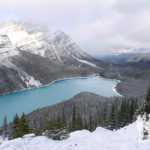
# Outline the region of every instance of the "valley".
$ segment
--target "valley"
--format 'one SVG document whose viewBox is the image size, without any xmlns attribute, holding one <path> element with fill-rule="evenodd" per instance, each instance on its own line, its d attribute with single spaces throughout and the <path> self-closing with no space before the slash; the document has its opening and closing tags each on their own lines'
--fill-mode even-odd
<svg viewBox="0 0 150 150">
<path fill-rule="evenodd" d="M 131 57 L 136 56 L 133 54 L 122 54 L 121 56 L 117 56 L 117 58 L 121 58 L 119 60 L 114 58 L 116 58 L 116 56 L 114 56 L 112 57 L 114 61 L 113 61 L 108 57 L 105 58 L 105 63 L 109 63 L 109 67 L 105 70 L 104 70 L 100 73 L 102 77 L 108 78 L 117 79 L 121 81 L 118 85 L 117 83 L 117 91 L 122 95 L 126 97 L 130 97 L 132 96 L 139 97 L 139 100 L 141 104 L 142 102 L 143 104 L 146 93 L 146 92 L 150 84 L 150 75 L 149 77 L 150 71 L 150 67 L 149 63 L 150 61 L 138 62 L 136 62 L 130 63 L 126 60 L 129 59 L 131 55 Z M 138 57 L 143 57 L 143 53 L 142 53 L 138 55 L 140 56 Z M 115 61 L 117 62 L 114 62 Z"/>
<path fill-rule="evenodd" d="M 11 94 L 0 96 L 0 110 L 1 118 L 5 117 L 6 114 L 7 118 L 7 122 L 11 122 L 16 113 L 17 114 L 21 117 L 22 112 L 26 113 L 27 114 L 36 109 L 42 108 L 44 107 L 53 105 L 69 99 L 76 95 L 77 94 L 83 92 L 91 92 L 104 96 L 108 97 L 112 96 L 116 96 L 120 95 L 116 92 L 115 92 L 113 88 L 118 82 L 117 80 L 111 80 L 105 79 L 95 75 L 96 76 L 86 77 L 81 77 L 77 78 L 67 79 L 58 80 L 49 85 L 39 88 L 21 91 L 16 92 Z M 2 125 L 4 119 L 0 119 L 0 125 Z"/>
<path fill-rule="evenodd" d="M 1 78 L 0 83 L 0 94 L 7 94 L 16 91 L 38 87 L 48 84 L 58 79 L 65 78 L 84 76 L 88 76 L 94 74 L 98 74 L 101 69 L 106 64 L 93 58 L 81 50 L 77 44 L 67 35 L 62 31 L 58 31 L 51 33 L 49 30 L 21 22 L 11 21 L 7 21 L 0 24 L 1 47 L 0 70 L 0 74 Z M 15 36 L 19 37 L 15 39 L 15 42 L 11 40 Z M 19 41 L 20 45 L 17 44 Z"/>
<path fill-rule="evenodd" d="M 71 39 L 71 37 L 60 30 L 55 31 L 22 22 L 12 20 L 0 23 L 0 52 L 1 56 L 0 61 L 0 112 L 1 118 L 0 122 L 1 126 L 3 118 L 3 126 L 0 130 L 0 133 L 10 139 L 15 139 L 31 132 L 38 136 L 44 135 L 55 140 L 60 140 L 65 139 L 70 136 L 68 134 L 73 131 L 86 129 L 92 132 L 99 126 L 109 130 L 118 130 L 136 121 L 138 115 L 143 111 L 147 89 L 150 84 L 150 78 L 149 61 L 146 57 L 146 61 L 142 59 L 143 55 L 138 54 L 139 59 L 135 61 L 128 61 L 129 55 L 126 57 L 113 58 L 113 62 L 111 58 L 106 58 L 102 61 L 95 58 L 82 51 L 78 45 Z"/>
<path fill-rule="evenodd" d="M 2 0 L 0 3 L 0 150 L 150 150 L 150 41 L 150 0 L 70 0 Z"/>
<path fill-rule="evenodd" d="M 136 96 L 140 97 L 142 103 L 146 90 L 150 83 L 149 76 L 149 69 L 148 60 L 143 62 L 133 62 L 125 61 L 127 58 L 131 60 L 135 55 L 135 58 L 140 57 L 145 57 L 148 52 L 147 48 L 142 55 L 138 50 L 137 53 L 119 55 L 121 56 L 112 56 L 114 62 L 111 62 L 110 57 L 101 60 L 97 60 L 81 50 L 77 44 L 72 40 L 70 36 L 66 35 L 63 31 L 59 30 L 54 32 L 44 28 L 22 22 L 12 21 L 7 21 L 0 24 L 1 28 L 0 33 L 1 37 L 1 46 L 0 77 L 1 77 L 0 84 L 0 95 L 11 93 L 17 91 L 39 87 L 46 85 L 56 80 L 64 78 L 79 77 L 83 77 L 88 76 L 94 74 L 99 74 L 104 77 L 109 79 L 117 79 L 121 81 L 117 86 L 117 90 L 121 95 L 130 97 L 131 96 Z M 17 37 L 13 42 L 11 38 L 15 37 L 15 33 Z M 21 43 L 18 45 L 17 43 Z"/>
</svg>

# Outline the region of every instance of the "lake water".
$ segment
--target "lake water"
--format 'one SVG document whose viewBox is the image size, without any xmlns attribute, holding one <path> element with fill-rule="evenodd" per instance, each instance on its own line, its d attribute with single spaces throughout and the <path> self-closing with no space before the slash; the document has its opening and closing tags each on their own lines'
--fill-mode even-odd
<svg viewBox="0 0 150 150">
<path fill-rule="evenodd" d="M 105 79 L 98 76 L 90 76 L 92 77 L 83 78 L 79 78 L 69 79 L 59 80 L 50 85 L 40 88 L 22 91 L 6 95 L 0 96 L 0 125 L 2 125 L 2 122 L 5 115 L 7 116 L 7 118 L 8 122 L 12 121 L 13 117 L 17 112 L 21 116 L 22 112 L 26 113 L 26 114 L 38 108 L 40 108 L 58 103 L 63 101 L 69 99 L 79 93 L 82 92 L 86 91 L 95 93 L 100 94 L 100 95 L 109 97 L 112 96 L 117 96 L 117 93 L 112 90 L 112 89 L 118 82 L 118 80 Z"/>
</svg>

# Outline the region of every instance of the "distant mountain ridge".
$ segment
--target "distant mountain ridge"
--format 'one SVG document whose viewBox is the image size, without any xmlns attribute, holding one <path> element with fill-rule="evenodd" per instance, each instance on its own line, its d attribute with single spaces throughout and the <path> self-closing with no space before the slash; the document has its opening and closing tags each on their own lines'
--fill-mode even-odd
<svg viewBox="0 0 150 150">
<path fill-rule="evenodd" d="M 116 55 L 111 55 L 98 58 L 106 62 L 119 64 L 124 65 L 130 65 L 142 67 L 143 65 L 143 67 L 147 67 L 150 66 L 150 49 L 146 48 L 148 49 L 140 49 L 134 50 L 130 52 L 123 53 Z"/>
</svg>

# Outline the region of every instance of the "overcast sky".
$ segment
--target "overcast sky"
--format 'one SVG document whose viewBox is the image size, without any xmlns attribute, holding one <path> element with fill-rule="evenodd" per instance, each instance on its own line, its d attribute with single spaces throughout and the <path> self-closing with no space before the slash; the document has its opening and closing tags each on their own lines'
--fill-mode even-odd
<svg viewBox="0 0 150 150">
<path fill-rule="evenodd" d="M 72 36 L 72 37 L 79 45 L 83 50 L 93 55 L 107 54 L 115 50 L 125 49 L 140 48 L 150 48 L 150 0 L 0 0 L 0 21 L 8 18 L 19 19 L 37 24 L 45 25 L 53 29 L 61 29 Z"/>
</svg>

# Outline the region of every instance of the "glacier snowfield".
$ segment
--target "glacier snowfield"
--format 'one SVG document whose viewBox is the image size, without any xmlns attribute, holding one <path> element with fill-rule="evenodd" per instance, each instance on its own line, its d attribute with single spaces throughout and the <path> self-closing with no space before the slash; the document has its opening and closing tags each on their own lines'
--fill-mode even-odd
<svg viewBox="0 0 150 150">
<path fill-rule="evenodd" d="M 104 96 L 108 97 L 112 96 L 116 96 L 118 95 L 113 89 L 113 88 L 119 81 L 117 80 L 105 79 L 101 77 L 97 76 L 90 76 L 92 77 L 82 78 L 78 78 L 59 80 L 54 82 L 54 83 L 47 86 L 35 89 L 21 91 L 6 95 L 0 96 L 0 124 L 2 124 L 3 119 L 6 114 L 8 122 L 12 121 L 13 117 L 17 112 L 19 116 L 23 113 L 22 112 L 26 113 L 26 114 L 36 109 L 55 104 L 62 101 L 67 100 L 79 93 L 87 91 L 88 92 L 92 92 Z"/>
</svg>

